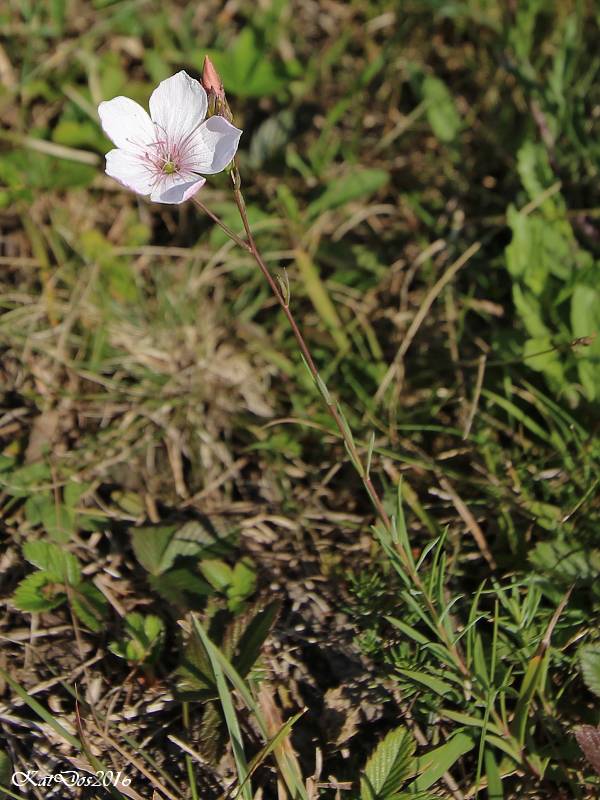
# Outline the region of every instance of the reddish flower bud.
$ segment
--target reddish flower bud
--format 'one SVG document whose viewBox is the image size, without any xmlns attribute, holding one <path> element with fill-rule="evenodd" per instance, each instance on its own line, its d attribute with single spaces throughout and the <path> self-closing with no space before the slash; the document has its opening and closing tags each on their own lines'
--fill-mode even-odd
<svg viewBox="0 0 600 800">
<path fill-rule="evenodd" d="M 202 80 L 202 84 L 207 93 L 213 93 L 219 100 L 224 101 L 225 99 L 225 94 L 222 81 L 216 69 L 208 56 L 205 56 L 203 68 Z"/>
</svg>

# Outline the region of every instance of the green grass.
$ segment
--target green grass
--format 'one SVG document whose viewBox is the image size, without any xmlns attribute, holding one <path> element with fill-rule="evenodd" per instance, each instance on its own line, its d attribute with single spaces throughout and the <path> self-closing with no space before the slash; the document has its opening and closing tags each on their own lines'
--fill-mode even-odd
<svg viewBox="0 0 600 800">
<path fill-rule="evenodd" d="M 0 411 L 0 579 L 3 649 L 0 677 L 0 783 L 17 796 L 34 796 L 9 784 L 13 770 L 39 769 L 122 770 L 139 796 L 306 798 L 587 798 L 598 790 L 598 777 L 574 740 L 577 725 L 599 725 L 600 483 L 600 322 L 598 13 L 590 2 L 414 1 L 401 6 L 382 1 L 191 3 L 178 0 L 10 2 L 0 9 L 0 25 L 9 35 L 0 48 L 0 333 L 2 404 Z M 237 125 L 244 129 L 238 161 L 250 224 L 266 263 L 290 287 L 291 307 L 356 444 L 349 454 L 298 351 L 289 327 L 253 260 L 193 206 L 150 205 L 103 175 L 103 154 L 110 148 L 95 115 L 98 102 L 123 93 L 145 104 L 156 83 L 182 68 L 198 78 L 207 52 L 220 70 Z M 202 201 L 240 235 L 243 231 L 227 175 L 216 175 L 202 188 Z M 359 476 L 366 468 L 393 524 L 378 520 Z"/>
</svg>

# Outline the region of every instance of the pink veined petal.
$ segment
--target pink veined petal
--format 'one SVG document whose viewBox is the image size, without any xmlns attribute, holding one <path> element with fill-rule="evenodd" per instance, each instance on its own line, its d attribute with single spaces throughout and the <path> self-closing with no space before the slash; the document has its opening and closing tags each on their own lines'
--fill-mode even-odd
<svg viewBox="0 0 600 800">
<path fill-rule="evenodd" d="M 127 97 L 120 96 L 111 100 L 100 103 L 98 110 L 103 130 L 117 147 L 133 152 L 139 151 L 139 147 L 144 147 L 156 139 L 156 134 L 154 126 L 148 114 L 139 104 Z"/>
<path fill-rule="evenodd" d="M 233 125 L 222 116 L 213 116 L 207 120 L 190 136 L 188 144 L 183 154 L 186 169 L 203 174 L 213 174 L 224 170 L 232 160 L 237 150 L 242 131 Z"/>
<path fill-rule="evenodd" d="M 183 70 L 175 75 L 161 82 L 151 95 L 149 103 L 150 113 L 152 120 L 156 125 L 172 146 L 178 147 L 186 138 L 205 118 L 207 111 L 208 104 L 206 91 L 198 81 L 192 78 Z"/>
<path fill-rule="evenodd" d="M 197 176 L 191 177 L 189 176 L 174 175 L 170 176 L 165 176 L 166 180 L 164 179 L 157 183 L 151 194 L 151 200 L 157 202 L 172 204 L 179 204 L 191 198 L 206 182 L 204 178 Z"/>
<path fill-rule="evenodd" d="M 151 168 L 146 164 L 135 154 L 119 149 L 113 149 L 106 154 L 106 174 L 114 178 L 126 187 L 141 195 L 149 195 L 156 180 Z"/>
</svg>

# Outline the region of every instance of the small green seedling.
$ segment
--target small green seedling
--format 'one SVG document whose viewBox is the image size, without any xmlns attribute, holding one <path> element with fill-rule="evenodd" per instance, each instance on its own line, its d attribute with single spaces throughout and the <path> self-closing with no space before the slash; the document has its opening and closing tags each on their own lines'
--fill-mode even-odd
<svg viewBox="0 0 600 800">
<path fill-rule="evenodd" d="M 126 660 L 133 665 L 139 665 L 151 670 L 159 658 L 163 647 L 165 631 L 164 624 L 160 618 L 154 615 L 145 615 L 135 612 L 131 612 L 125 616 L 124 622 L 125 626 L 125 635 L 121 640 L 112 642 L 108 647 L 114 654 Z"/>
<path fill-rule="evenodd" d="M 200 562 L 199 567 L 201 573 L 207 582 L 216 590 L 226 596 L 229 610 L 235 612 L 242 608 L 245 600 L 253 594 L 256 586 L 256 574 L 253 564 L 246 558 L 237 562 L 233 568 L 220 559 L 205 559 Z"/>
</svg>

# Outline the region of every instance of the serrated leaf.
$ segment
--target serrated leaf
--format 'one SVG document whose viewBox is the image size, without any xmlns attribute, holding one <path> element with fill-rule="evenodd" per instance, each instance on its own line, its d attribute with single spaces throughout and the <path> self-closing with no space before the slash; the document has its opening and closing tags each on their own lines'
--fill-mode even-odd
<svg viewBox="0 0 600 800">
<path fill-rule="evenodd" d="M 403 726 L 388 733 L 372 753 L 366 764 L 364 774 L 361 778 L 361 800 L 383 800 L 399 792 L 402 786 L 408 779 L 416 774 L 416 762 L 413 758 L 415 743 L 411 733 Z"/>
<path fill-rule="evenodd" d="M 168 570 L 178 557 L 199 557 L 211 551 L 220 539 L 207 517 L 203 522 L 196 520 L 192 520 L 178 527 L 171 538 L 162 556 L 160 566 L 162 572 Z"/>
<path fill-rule="evenodd" d="M 593 581 L 600 571 L 600 550 L 592 549 L 561 539 L 556 539 L 552 541 L 538 542 L 529 558 L 533 566 L 540 572 L 552 577 L 554 581 L 558 581 L 562 585 L 567 585 L 579 581 Z"/>
<path fill-rule="evenodd" d="M 225 734 L 223 720 L 218 704 L 214 702 L 207 702 L 203 707 L 203 712 L 198 735 L 199 745 L 198 749 L 202 756 L 210 763 L 217 763 L 222 752 L 225 742 Z"/>
<path fill-rule="evenodd" d="M 170 569 L 178 557 L 199 557 L 205 554 L 212 552 L 221 539 L 207 517 L 206 521 L 193 520 L 182 525 L 150 526 L 130 529 L 132 540 L 132 545 L 139 562 L 154 576 L 160 575 Z"/>
<path fill-rule="evenodd" d="M 25 543 L 23 547 L 23 554 L 27 561 L 47 573 L 49 580 L 59 583 L 67 583 L 71 586 L 77 586 L 81 580 L 81 568 L 76 557 L 56 544 L 49 542 L 38 540 Z"/>
<path fill-rule="evenodd" d="M 158 576 L 150 575 L 149 583 L 153 590 L 175 606 L 187 610 L 196 610 L 200 608 L 205 597 L 214 594 L 214 589 L 193 570 L 186 568 L 172 569 Z"/>
<path fill-rule="evenodd" d="M 195 630 L 193 630 L 185 644 L 183 658 L 177 671 L 179 678 L 177 685 L 178 692 L 183 699 L 211 700 L 218 696 L 215 677 L 207 651 Z"/>
<path fill-rule="evenodd" d="M 245 677 L 251 670 L 259 656 L 263 644 L 277 618 L 281 605 L 279 601 L 273 601 L 255 614 L 243 633 L 240 637 L 237 648 L 237 653 L 232 660 L 233 665 L 241 677 Z"/>
<path fill-rule="evenodd" d="M 37 612 L 51 610 L 59 606 L 67 600 L 66 595 L 63 591 L 56 592 L 52 590 L 54 582 L 45 571 L 39 571 L 25 577 L 18 585 L 11 600 L 14 606 L 22 611 Z M 50 587 L 45 592 L 46 587 Z"/>
<path fill-rule="evenodd" d="M 600 644 L 592 644 L 581 647 L 579 651 L 579 659 L 583 678 L 588 689 L 600 698 Z"/>
<path fill-rule="evenodd" d="M 167 526 L 150 526 L 130 529 L 132 547 L 139 562 L 152 576 L 160 575 L 165 569 L 163 561 L 163 557 L 176 530 L 176 526 L 171 525 Z"/>
<path fill-rule="evenodd" d="M 589 725 L 582 725 L 575 730 L 575 736 L 580 747 L 589 762 L 598 774 L 600 774 L 600 729 Z"/>
<path fill-rule="evenodd" d="M 39 492 L 39 485 L 47 483 L 51 480 L 50 468 L 42 461 L 16 469 L 8 475 L 3 475 L 0 479 L 0 483 L 8 494 L 14 497 L 29 497 L 36 488 Z"/>
</svg>

